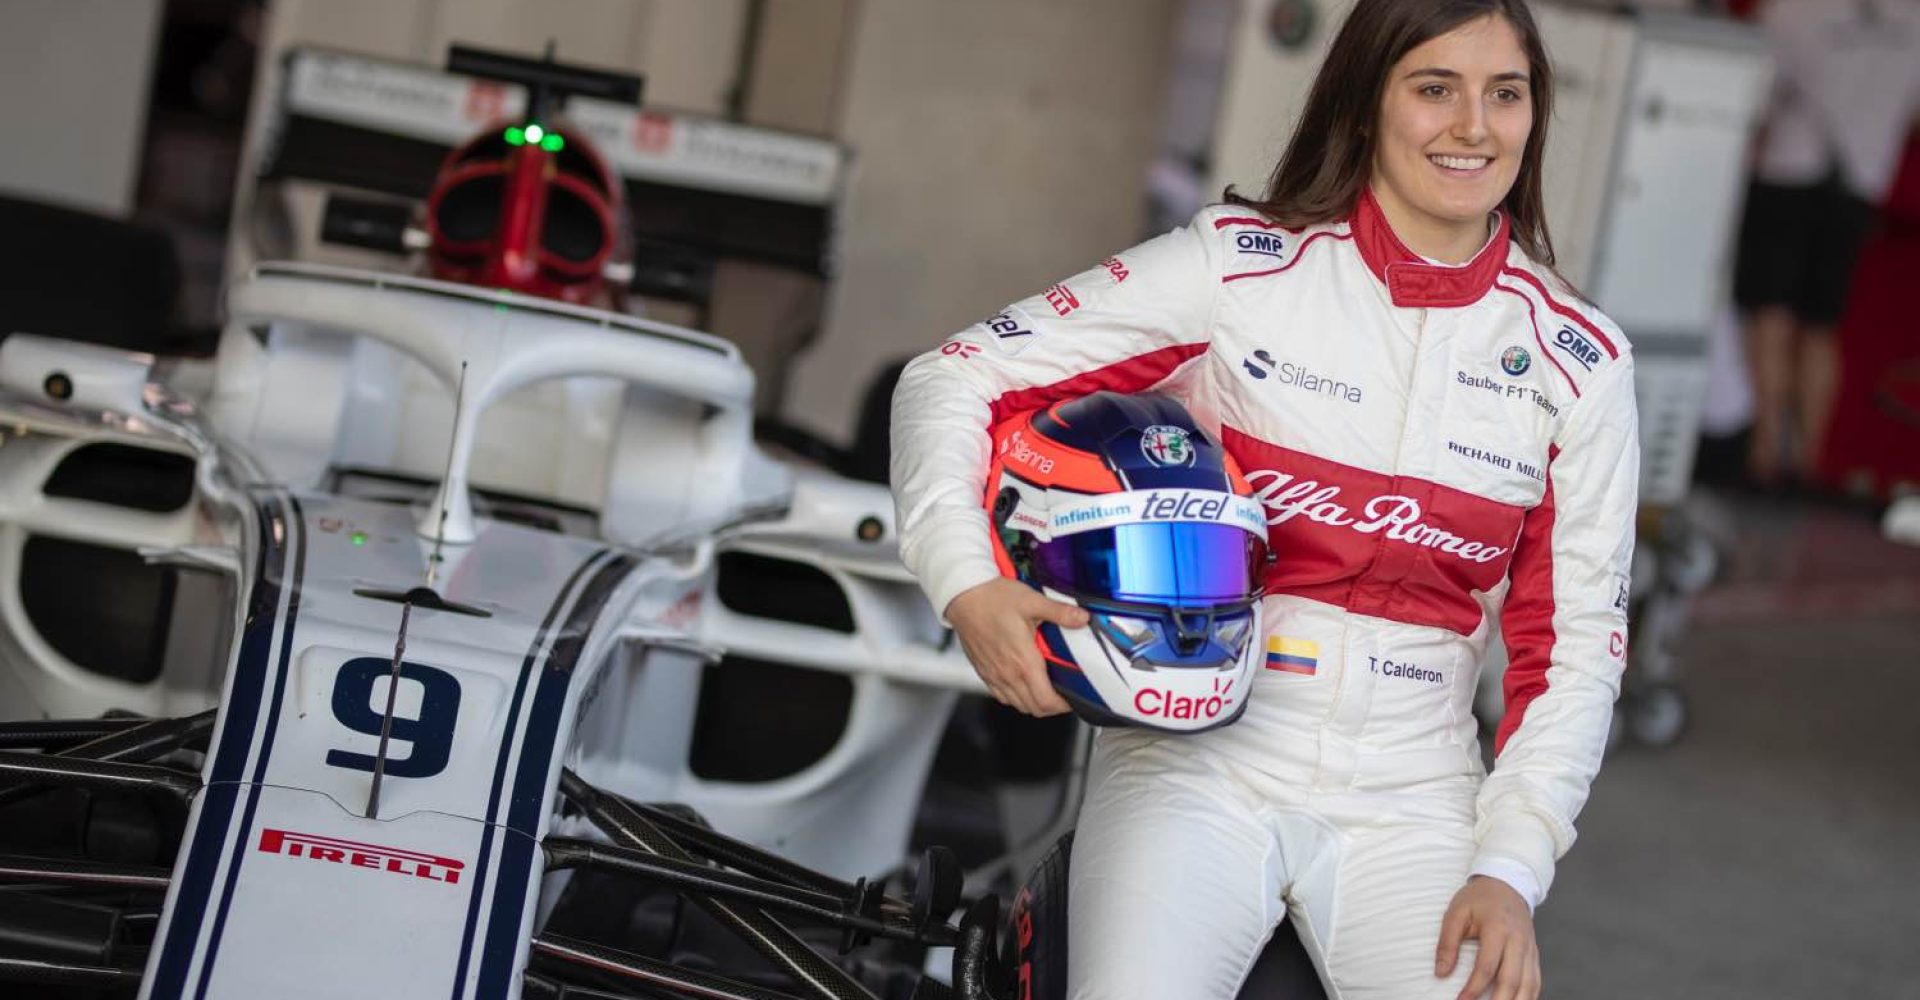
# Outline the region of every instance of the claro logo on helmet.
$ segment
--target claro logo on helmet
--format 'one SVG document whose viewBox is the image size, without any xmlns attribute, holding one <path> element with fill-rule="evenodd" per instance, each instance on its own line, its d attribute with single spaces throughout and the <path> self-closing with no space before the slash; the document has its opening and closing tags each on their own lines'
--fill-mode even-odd
<svg viewBox="0 0 1920 1000">
<path fill-rule="evenodd" d="M 1357 515 L 1341 502 L 1342 488 L 1309 480 L 1298 480 L 1286 473 L 1265 469 L 1248 472 L 1246 478 L 1255 489 L 1254 497 L 1269 510 L 1268 524 L 1277 525 L 1302 516 L 1316 523 L 1345 528 L 1364 534 L 1384 533 L 1388 539 L 1439 550 L 1475 563 L 1492 563 L 1510 551 L 1505 547 L 1472 541 L 1421 520 L 1423 509 L 1415 498 L 1397 495 L 1381 495 L 1368 500 Z"/>
<path fill-rule="evenodd" d="M 1205 696 L 1189 696 L 1149 686 L 1140 688 L 1134 695 L 1134 708 L 1146 716 L 1179 720 L 1216 719 L 1235 703 L 1229 695 L 1233 681 L 1229 680 L 1223 685 L 1217 678 L 1215 682 L 1216 693 Z"/>
</svg>

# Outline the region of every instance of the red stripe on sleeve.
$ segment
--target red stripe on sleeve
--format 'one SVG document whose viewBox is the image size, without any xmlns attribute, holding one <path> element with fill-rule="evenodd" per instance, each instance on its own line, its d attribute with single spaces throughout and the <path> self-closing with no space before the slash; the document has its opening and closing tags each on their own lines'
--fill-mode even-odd
<svg viewBox="0 0 1920 1000">
<path fill-rule="evenodd" d="M 1207 351 L 1208 342 L 1175 345 L 1139 355 L 1050 384 L 1009 391 L 991 403 L 990 428 L 1017 414 L 1040 409 L 1059 401 L 1076 398 L 1105 390 L 1127 393 L 1142 391 L 1159 382 L 1185 362 Z"/>
<path fill-rule="evenodd" d="M 1290 230 L 1278 223 L 1255 217 L 1228 217 L 1214 220 L 1214 229 L 1219 230 L 1231 225 L 1251 225 L 1267 229 L 1281 229 L 1291 232 L 1296 232 L 1300 230 Z"/>
<path fill-rule="evenodd" d="M 1554 357 L 1545 342 L 1539 327 L 1537 313 L 1530 298 L 1522 290 L 1496 282 L 1494 287 L 1520 298 L 1527 305 L 1534 336 L 1542 354 L 1562 376 L 1577 399 L 1581 396 L 1579 387 L 1565 367 Z"/>
<path fill-rule="evenodd" d="M 1553 297 L 1539 279 L 1526 271 L 1510 267 L 1504 269 L 1503 273 L 1521 278 L 1533 286 L 1553 311 L 1581 326 L 1587 333 L 1600 342 L 1611 358 L 1618 358 L 1619 354 L 1618 349 L 1604 333 L 1594 324 L 1571 308 L 1563 305 Z"/>
<path fill-rule="evenodd" d="M 1242 279 L 1268 276 L 1285 272 L 1299 263 L 1303 259 L 1306 248 L 1323 237 L 1330 237 L 1336 240 L 1350 240 L 1354 237 L 1349 233 L 1340 233 L 1328 230 L 1319 232 L 1306 238 L 1295 250 L 1293 259 L 1278 267 L 1266 270 L 1225 275 L 1222 279 L 1222 284 Z"/>
<path fill-rule="evenodd" d="M 1539 505 L 1527 513 L 1510 567 L 1510 587 L 1501 612 L 1502 633 L 1509 660 L 1503 683 L 1506 709 L 1495 739 L 1495 757 L 1522 723 L 1529 704 L 1549 687 L 1546 677 L 1557 638 L 1553 623 L 1556 606 L 1553 576 L 1552 534 L 1556 519 L 1551 467 L 1560 452 L 1556 445 L 1549 450 L 1548 487 Z"/>
</svg>

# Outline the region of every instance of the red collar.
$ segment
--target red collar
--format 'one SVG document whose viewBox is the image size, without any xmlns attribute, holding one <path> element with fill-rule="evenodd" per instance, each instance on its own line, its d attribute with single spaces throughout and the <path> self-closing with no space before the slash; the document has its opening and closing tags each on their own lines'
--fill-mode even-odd
<svg viewBox="0 0 1920 1000">
<path fill-rule="evenodd" d="M 1369 188 L 1363 186 L 1350 225 L 1362 257 L 1371 272 L 1387 286 L 1394 305 L 1404 307 L 1461 307 L 1477 301 L 1488 291 L 1507 260 L 1510 229 L 1506 213 L 1499 212 L 1496 232 L 1472 260 L 1461 266 L 1432 265 L 1406 247 L 1389 224 Z"/>
</svg>

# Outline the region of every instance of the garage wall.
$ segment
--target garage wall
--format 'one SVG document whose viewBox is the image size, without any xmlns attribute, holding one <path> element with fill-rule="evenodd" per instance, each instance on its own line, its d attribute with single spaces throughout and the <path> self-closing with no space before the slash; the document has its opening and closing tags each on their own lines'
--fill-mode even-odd
<svg viewBox="0 0 1920 1000">
<path fill-rule="evenodd" d="M 121 217 L 131 210 L 143 143 L 161 0 L 6 0 L 0 38 L 0 134 L 6 135 L 5 154 L 0 157 L 0 191 Z"/>
<path fill-rule="evenodd" d="M 952 332 L 1140 240 L 1145 216 L 1145 178 L 1156 144 L 1174 9 L 1174 0 L 872 0 L 859 6 L 844 84 L 839 133 L 855 150 L 855 175 L 844 217 L 841 273 L 832 288 L 824 333 L 798 363 L 785 401 L 787 417 L 838 440 L 851 440 L 861 395 L 872 376 L 891 359 L 927 349 Z"/>
</svg>

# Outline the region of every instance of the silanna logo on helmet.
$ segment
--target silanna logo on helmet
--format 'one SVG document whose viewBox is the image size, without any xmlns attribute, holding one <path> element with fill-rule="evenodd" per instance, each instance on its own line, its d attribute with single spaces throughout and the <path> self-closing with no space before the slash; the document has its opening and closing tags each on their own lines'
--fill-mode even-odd
<svg viewBox="0 0 1920 1000">
<path fill-rule="evenodd" d="M 1422 520 L 1423 510 L 1418 499 L 1400 495 L 1379 495 L 1365 502 L 1358 515 L 1338 501 L 1343 489 L 1313 480 L 1300 480 L 1287 473 L 1264 469 L 1248 471 L 1246 478 L 1255 489 L 1254 497 L 1269 511 L 1268 523 L 1276 526 L 1298 517 L 1329 526 L 1347 528 L 1363 534 L 1383 533 L 1392 540 L 1435 549 L 1474 563 L 1492 563 L 1508 553 L 1509 548 L 1470 540 Z"/>
<path fill-rule="evenodd" d="M 1031 467 L 1043 475 L 1053 473 L 1055 464 L 1054 460 L 1036 451 L 1027 440 L 1024 434 L 1016 432 L 1010 438 L 1006 446 L 1009 457 L 1023 465 Z"/>
</svg>

